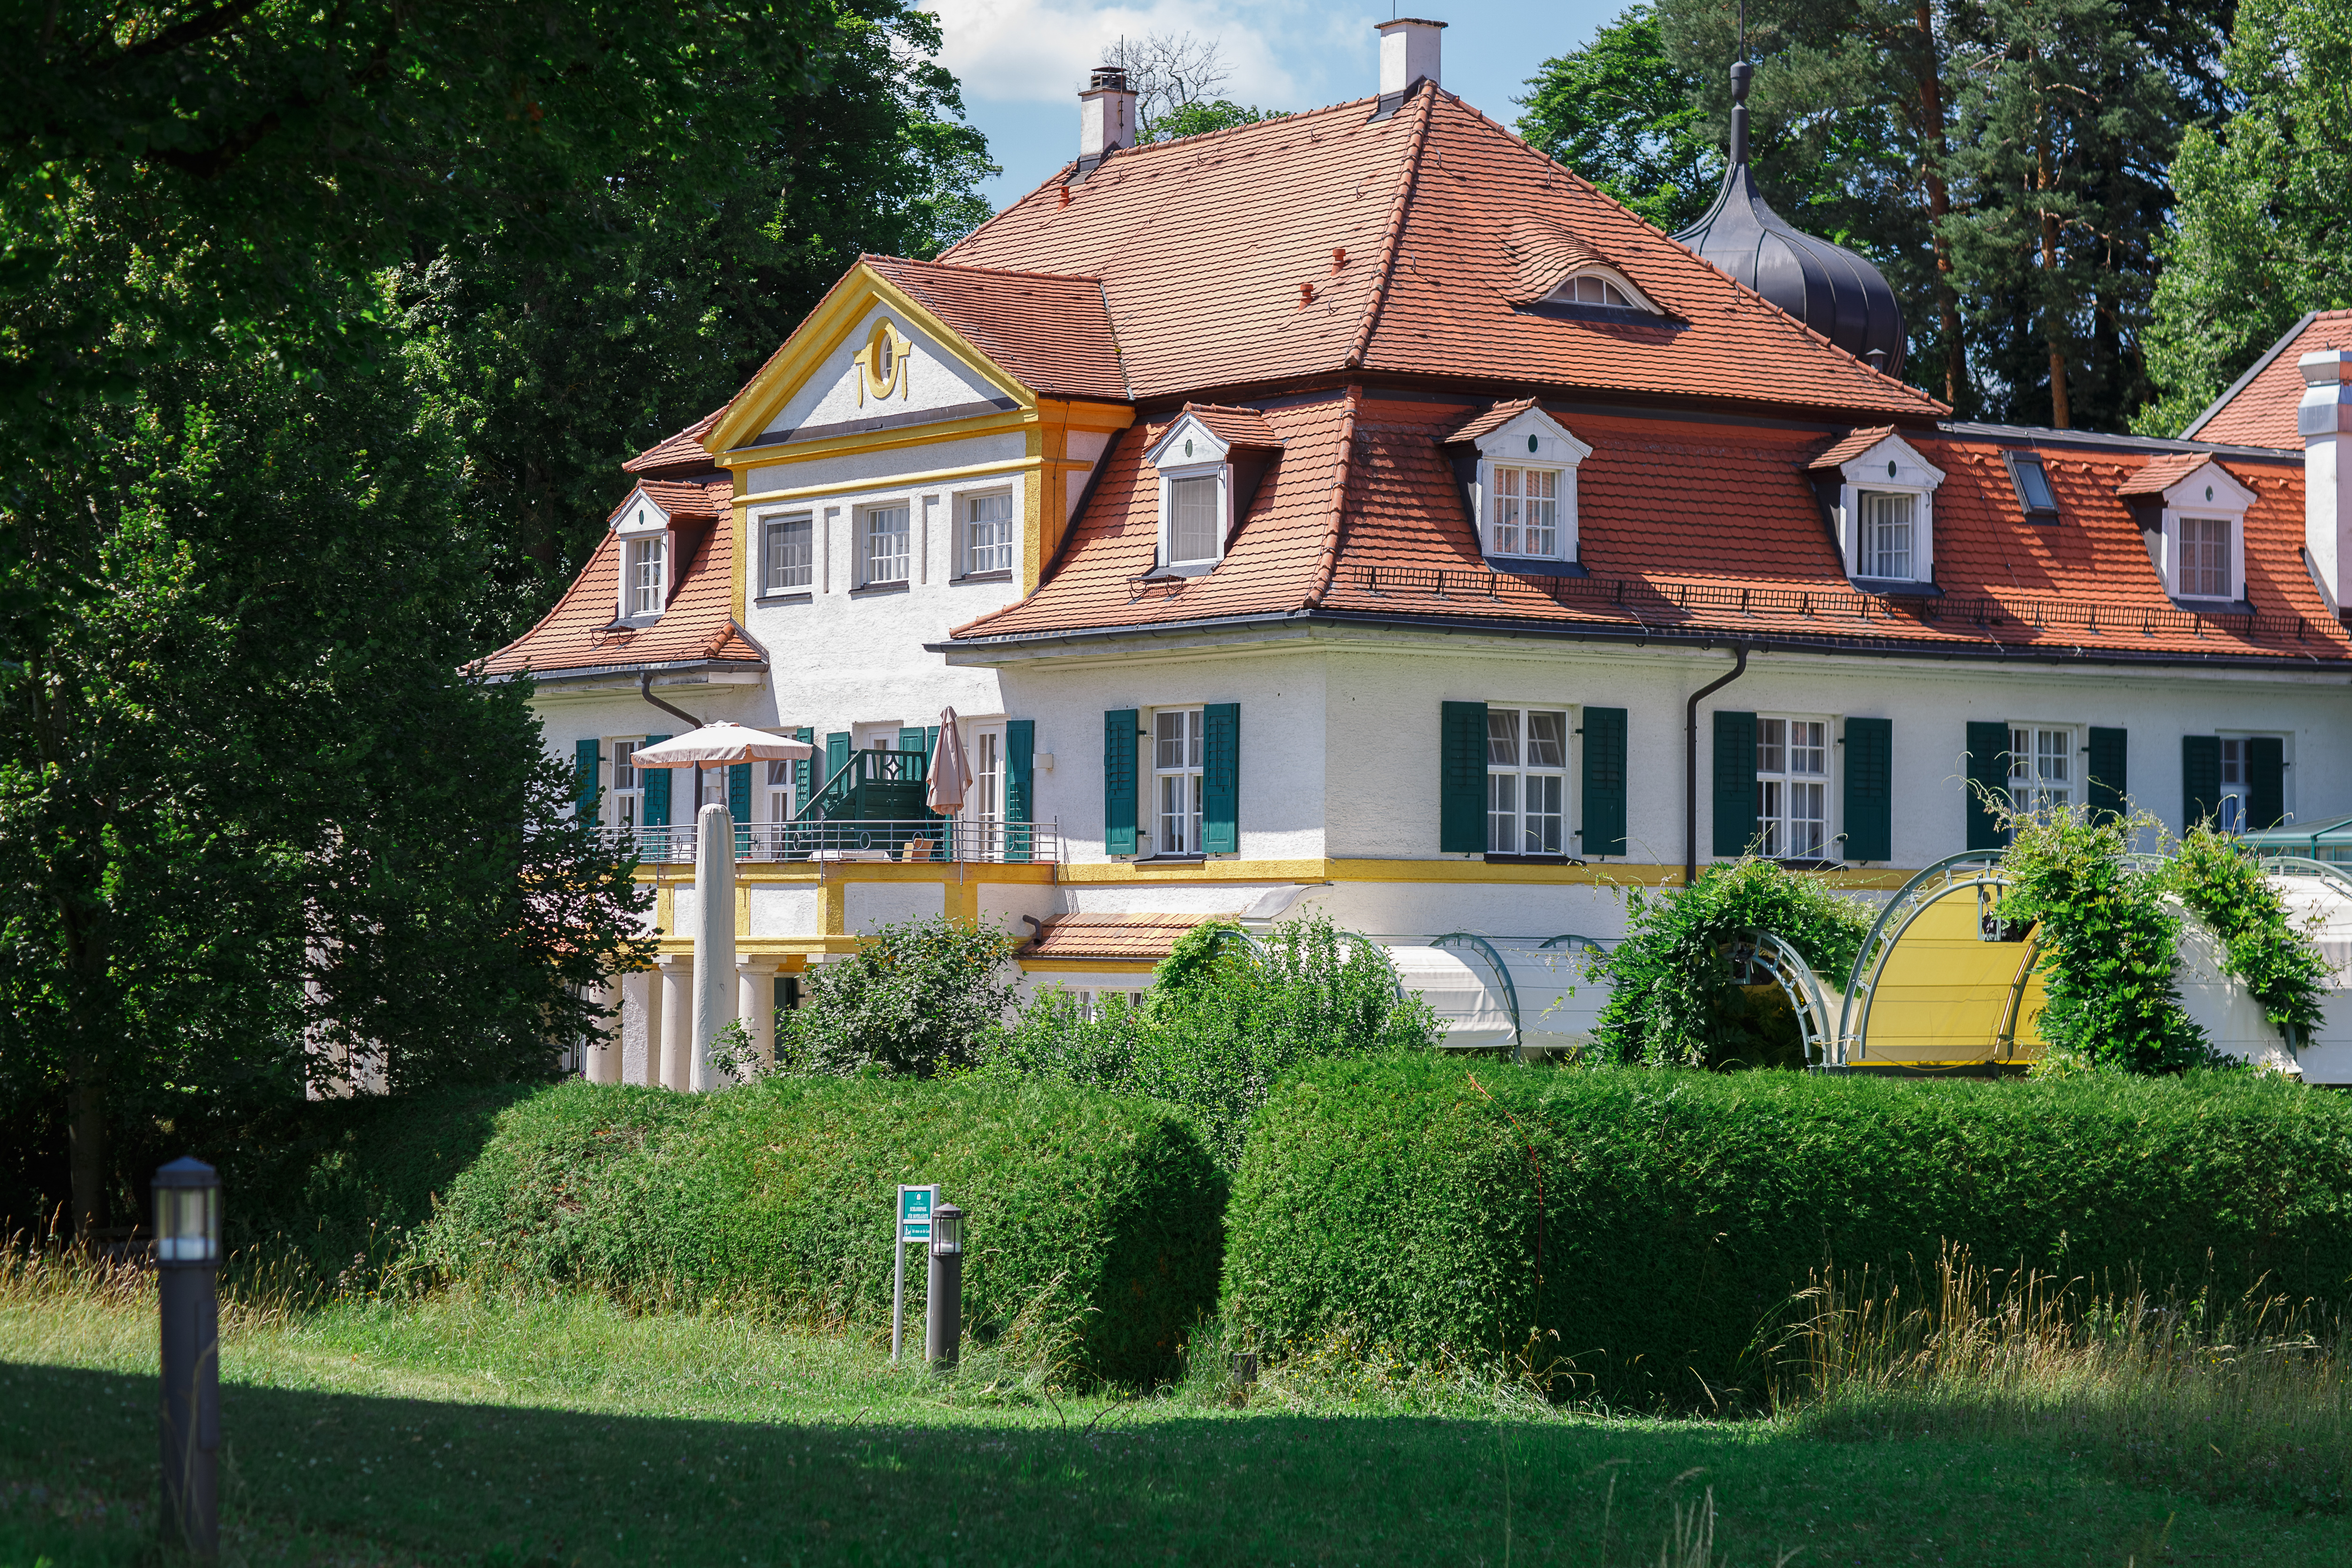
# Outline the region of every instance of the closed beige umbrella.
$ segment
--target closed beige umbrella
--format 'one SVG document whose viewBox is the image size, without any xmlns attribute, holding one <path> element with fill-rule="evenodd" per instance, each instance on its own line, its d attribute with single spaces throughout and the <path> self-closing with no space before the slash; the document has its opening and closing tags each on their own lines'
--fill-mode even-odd
<svg viewBox="0 0 2352 1568">
<path fill-rule="evenodd" d="M 971 783 L 971 772 L 954 709 L 943 709 L 938 742 L 931 758 L 928 776 L 928 805 L 933 812 L 945 816 L 961 811 Z"/>
</svg>

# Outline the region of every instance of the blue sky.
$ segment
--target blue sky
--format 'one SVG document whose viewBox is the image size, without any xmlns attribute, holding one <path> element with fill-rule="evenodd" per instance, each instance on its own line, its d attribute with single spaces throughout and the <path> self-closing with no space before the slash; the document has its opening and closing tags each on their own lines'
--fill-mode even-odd
<svg viewBox="0 0 2352 1568">
<path fill-rule="evenodd" d="M 927 0 L 946 32 L 943 61 L 962 81 L 969 118 L 988 136 L 993 158 L 1006 172 L 984 189 L 998 206 L 1032 187 L 1076 152 L 1077 92 L 1106 45 L 1124 34 L 1181 33 L 1219 40 L 1233 73 L 1223 95 L 1267 109 L 1302 110 L 1367 95 L 1377 89 L 1377 22 L 1391 16 L 1391 6 L 1292 0 L 1147 0 L 1114 5 L 1084 0 Z M 1405 0 L 1402 14 L 1444 21 L 1443 85 L 1507 125 L 1520 112 L 1513 101 L 1543 59 L 1580 45 L 1631 0 L 1554 0 L 1549 5 L 1497 0 L 1437 5 L 1431 0 Z"/>
</svg>

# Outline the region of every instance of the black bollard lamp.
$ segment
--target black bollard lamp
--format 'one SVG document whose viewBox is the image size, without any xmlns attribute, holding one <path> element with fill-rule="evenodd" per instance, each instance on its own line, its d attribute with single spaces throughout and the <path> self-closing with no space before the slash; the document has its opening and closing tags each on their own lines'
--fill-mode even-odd
<svg viewBox="0 0 2352 1568">
<path fill-rule="evenodd" d="M 152 1181 L 157 1261 L 162 1265 L 217 1265 L 220 1256 L 220 1189 L 217 1171 L 198 1160 L 184 1157 L 160 1167 Z"/>
</svg>

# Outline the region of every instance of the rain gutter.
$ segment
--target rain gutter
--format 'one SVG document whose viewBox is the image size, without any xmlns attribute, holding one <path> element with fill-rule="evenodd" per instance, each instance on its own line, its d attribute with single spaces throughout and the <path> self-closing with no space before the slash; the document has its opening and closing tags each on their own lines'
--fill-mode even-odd
<svg viewBox="0 0 2352 1568">
<path fill-rule="evenodd" d="M 1745 644 L 1735 645 L 1736 664 L 1732 670 L 1690 695 L 1686 708 L 1686 764 L 1685 823 L 1685 862 L 1683 886 L 1686 889 L 1695 882 L 1696 865 L 1697 775 L 1698 735 L 1697 712 L 1700 700 L 1732 683 L 1744 675 L 1750 651 Z"/>
</svg>

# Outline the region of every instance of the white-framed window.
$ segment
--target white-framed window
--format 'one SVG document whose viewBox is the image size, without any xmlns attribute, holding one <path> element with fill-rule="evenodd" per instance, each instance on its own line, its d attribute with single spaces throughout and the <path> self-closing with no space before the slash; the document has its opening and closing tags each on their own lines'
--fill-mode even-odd
<svg viewBox="0 0 2352 1568">
<path fill-rule="evenodd" d="M 1496 465 L 1491 470 L 1488 552 L 1496 555 L 1553 559 L 1560 553 L 1559 501 L 1561 470 L 1549 468 Z"/>
<path fill-rule="evenodd" d="M 1151 743 L 1152 778 L 1151 796 L 1155 854 L 1162 855 L 1202 854 L 1203 789 L 1203 710 L 1196 708 L 1155 710 Z"/>
<path fill-rule="evenodd" d="M 1013 564 L 1013 497 L 1010 490 L 958 498 L 963 571 L 968 574 L 1011 570 Z"/>
<path fill-rule="evenodd" d="M 607 793 L 607 807 L 611 826 L 625 829 L 636 827 L 642 819 L 643 776 L 633 763 L 634 752 L 642 742 L 635 738 L 610 742 L 612 756 L 612 786 Z"/>
<path fill-rule="evenodd" d="M 1816 859 L 1829 858 L 1831 724 L 1828 720 L 1759 715 L 1757 721 L 1756 763 L 1758 811 L 1757 837 L 1761 855 L 1777 859 Z"/>
<path fill-rule="evenodd" d="M 1164 522 L 1163 559 L 1171 566 L 1210 564 L 1221 558 L 1223 531 L 1223 509 L 1227 480 L 1223 468 L 1205 473 L 1181 473 L 1166 477 L 1163 482 Z"/>
<path fill-rule="evenodd" d="M 809 589 L 813 584 L 814 559 L 812 518 L 806 513 L 768 519 L 765 523 L 765 566 L 764 591 L 771 594 Z"/>
<path fill-rule="evenodd" d="M 1145 993 L 1144 989 L 1130 989 L 1102 987 L 1074 988 L 1074 995 L 1080 1017 L 1091 1021 L 1099 1021 L 1122 1009 L 1131 1011 L 1140 1006 Z"/>
<path fill-rule="evenodd" d="M 961 816 L 973 835 L 967 851 L 989 860 L 1002 859 L 1004 850 L 1004 795 L 1003 732 L 1001 727 L 975 727 L 966 731 L 967 754 L 973 772 Z"/>
<path fill-rule="evenodd" d="M 1641 294 L 1630 280 L 1615 273 L 1589 267 L 1560 281 L 1545 299 L 1546 303 L 1571 304 L 1658 313 L 1656 306 Z"/>
<path fill-rule="evenodd" d="M 2251 785 L 2247 738 L 2224 736 L 2220 739 L 2221 796 L 2216 827 L 2221 832 L 2237 833 L 2245 831 Z"/>
<path fill-rule="evenodd" d="M 1569 716 L 1567 710 L 1491 706 L 1487 708 L 1488 852 L 1497 854 L 1554 856 L 1566 854 L 1567 784 Z"/>
<path fill-rule="evenodd" d="M 1914 492 L 1864 490 L 1857 497 L 1861 513 L 1861 575 L 1867 578 L 1895 581 L 1914 581 L 1916 521 L 1920 498 Z"/>
<path fill-rule="evenodd" d="M 911 539 L 910 507 L 904 502 L 866 508 L 861 514 L 862 551 L 862 584 L 867 585 L 905 583 L 911 576 Z"/>
<path fill-rule="evenodd" d="M 2185 514 L 2177 520 L 2179 541 L 2177 595 L 2183 597 L 2234 599 L 2234 521 L 2228 517 Z"/>
<path fill-rule="evenodd" d="M 2071 811 L 2084 804 L 2076 729 L 2072 727 L 2015 722 L 2011 725 L 2008 766 L 2009 790 L 2013 809 L 2022 812 Z"/>
<path fill-rule="evenodd" d="M 771 759 L 763 762 L 765 821 L 779 824 L 789 822 L 793 817 L 793 763 L 789 761 Z"/>
<path fill-rule="evenodd" d="M 665 531 L 624 540 L 623 615 L 627 619 L 649 619 L 658 617 L 666 607 L 668 575 L 668 539 Z"/>
</svg>

